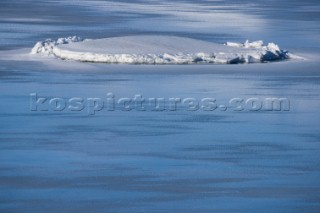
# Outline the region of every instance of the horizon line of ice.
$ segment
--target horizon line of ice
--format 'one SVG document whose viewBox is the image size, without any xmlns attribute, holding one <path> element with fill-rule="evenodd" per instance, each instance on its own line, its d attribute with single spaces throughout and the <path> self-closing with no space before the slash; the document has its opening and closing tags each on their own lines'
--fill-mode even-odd
<svg viewBox="0 0 320 213">
<path fill-rule="evenodd" d="M 83 51 L 73 51 L 58 47 L 61 46 L 76 43 L 83 43 L 88 41 L 93 42 L 103 40 L 103 39 L 92 40 L 90 39 L 82 39 L 76 36 L 65 38 L 60 38 L 56 40 L 48 39 L 44 41 L 37 42 L 31 51 L 31 54 L 37 54 L 59 58 L 63 60 L 72 60 L 84 62 L 107 63 L 139 64 L 193 64 L 202 63 L 225 64 L 257 63 L 276 61 L 291 59 L 303 59 L 300 57 L 292 54 L 285 50 L 281 50 L 278 45 L 271 43 L 264 45 L 263 41 L 259 41 L 249 42 L 248 40 L 244 43 L 227 42 L 224 44 L 213 44 L 219 47 L 217 53 L 214 49 L 210 52 L 180 53 L 167 53 L 165 52 L 160 54 L 148 53 L 136 54 L 120 53 L 114 54 L 90 52 L 86 49 Z M 197 40 L 189 39 L 188 42 L 193 41 L 196 46 L 197 44 Z M 171 39 L 171 37 L 162 36 L 166 39 Z"/>
</svg>

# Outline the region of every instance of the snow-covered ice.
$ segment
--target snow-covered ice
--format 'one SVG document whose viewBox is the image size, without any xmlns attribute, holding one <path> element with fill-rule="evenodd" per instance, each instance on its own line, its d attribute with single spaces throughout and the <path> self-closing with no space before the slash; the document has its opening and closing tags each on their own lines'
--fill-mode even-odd
<svg viewBox="0 0 320 213">
<path fill-rule="evenodd" d="M 263 41 L 259 41 L 240 43 L 227 42 L 224 44 L 220 44 L 183 37 L 169 36 L 131 36 L 117 37 L 98 39 L 82 39 L 73 35 L 73 37 L 61 38 L 55 41 L 50 39 L 36 43 L 31 52 L 33 54 L 39 54 L 49 56 L 53 56 L 65 60 L 72 60 L 86 62 L 111 63 L 142 64 L 186 64 L 203 63 L 226 64 L 249 63 L 257 63 L 282 60 L 291 59 L 297 59 L 298 57 L 284 50 L 281 50 L 278 45 L 271 43 L 265 45 Z"/>
</svg>

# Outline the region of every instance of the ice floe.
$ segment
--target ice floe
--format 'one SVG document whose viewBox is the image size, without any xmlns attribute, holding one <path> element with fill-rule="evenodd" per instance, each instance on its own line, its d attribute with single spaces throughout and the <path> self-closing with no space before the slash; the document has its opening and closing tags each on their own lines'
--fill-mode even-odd
<svg viewBox="0 0 320 213">
<path fill-rule="evenodd" d="M 224 44 L 220 44 L 204 41 L 188 38 L 172 36 L 132 36 L 116 37 L 100 39 L 84 39 L 74 36 L 66 38 L 60 38 L 56 40 L 49 39 L 41 42 L 37 42 L 31 51 L 31 54 L 38 54 L 47 56 L 51 56 L 65 60 L 74 60 L 84 62 L 111 63 L 140 64 L 188 64 L 203 63 L 226 64 L 253 63 L 259 63 L 291 59 L 299 59 L 299 57 L 292 54 L 285 50 L 281 50 L 278 45 L 271 43 L 266 45 L 261 41 L 247 42 L 241 43 L 227 42 Z"/>
</svg>

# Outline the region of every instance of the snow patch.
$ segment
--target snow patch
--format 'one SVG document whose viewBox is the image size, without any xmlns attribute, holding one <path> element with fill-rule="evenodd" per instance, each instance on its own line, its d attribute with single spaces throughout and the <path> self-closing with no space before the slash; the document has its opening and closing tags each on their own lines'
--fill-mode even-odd
<svg viewBox="0 0 320 213">
<path fill-rule="evenodd" d="M 32 47 L 31 54 L 54 55 L 53 54 L 53 49 L 60 44 L 68 44 L 70 43 L 83 41 L 83 39 L 79 37 L 75 36 L 71 37 L 63 38 L 58 38 L 56 41 L 51 39 L 47 39 L 44 41 L 37 42 L 33 48 Z"/>
<path fill-rule="evenodd" d="M 242 43 L 226 42 L 224 45 L 187 38 L 170 36 L 131 36 L 110 38 L 91 40 L 73 36 L 74 37 L 62 38 L 56 40 L 48 39 L 41 42 L 37 42 L 31 51 L 31 54 L 38 54 L 48 56 L 53 56 L 65 60 L 74 60 L 84 62 L 111 63 L 140 64 L 188 64 L 203 63 L 226 64 L 253 63 L 258 63 L 281 60 L 292 59 L 301 59 L 301 57 L 296 56 L 284 50 L 281 50 L 278 45 L 271 43 L 264 45 L 263 41 L 246 42 Z"/>
</svg>

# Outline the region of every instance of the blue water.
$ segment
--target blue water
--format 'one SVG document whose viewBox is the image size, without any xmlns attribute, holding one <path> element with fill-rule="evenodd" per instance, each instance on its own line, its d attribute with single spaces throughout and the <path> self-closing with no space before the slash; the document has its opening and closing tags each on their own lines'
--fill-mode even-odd
<svg viewBox="0 0 320 213">
<path fill-rule="evenodd" d="M 320 112 L 320 85 L 319 62 L 313 60 L 250 65 L 150 66 L 141 66 L 94 64 L 60 61 L 60 65 L 23 60 L 0 59 L 0 212 L 319 212 L 320 206 Z M 320 14 L 318 1 L 162 1 L 116 1 L 117 5 L 109 1 L 17 1 L 1 0 L 0 5 L 0 51 L 15 50 L 22 48 L 30 48 L 39 40 L 77 35 L 86 38 L 98 38 L 127 35 L 161 34 L 183 36 L 216 42 L 254 40 L 258 39 L 278 43 L 282 47 L 298 53 L 312 53 L 317 59 L 320 51 L 319 28 Z M 86 110 L 78 112 L 30 111 L 30 93 L 36 93 L 42 97 L 81 98 L 104 98 L 109 91 L 117 97 L 131 97 L 138 94 L 148 97 L 214 98 L 223 105 L 231 98 L 251 98 L 284 97 L 290 99 L 291 111 L 246 111 L 241 112 L 216 110 L 212 112 L 183 110 L 158 112 L 154 111 L 100 111 L 91 117 Z"/>
</svg>

